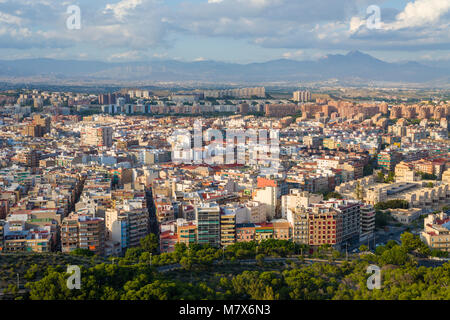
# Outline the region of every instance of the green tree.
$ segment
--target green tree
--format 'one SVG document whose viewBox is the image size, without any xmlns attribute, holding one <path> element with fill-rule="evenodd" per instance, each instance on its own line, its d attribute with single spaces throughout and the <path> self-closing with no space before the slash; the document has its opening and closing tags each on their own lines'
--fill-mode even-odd
<svg viewBox="0 0 450 320">
<path fill-rule="evenodd" d="M 155 234 L 151 233 L 145 237 L 141 239 L 140 240 L 140 244 L 143 249 L 148 252 L 155 253 L 156 253 L 159 245 L 158 238 Z"/>
<path fill-rule="evenodd" d="M 369 250 L 369 249 L 366 245 L 362 245 L 359 247 L 359 251 L 361 252 L 365 252 Z"/>
<path fill-rule="evenodd" d="M 93 257 L 95 254 L 94 252 L 87 249 L 79 248 L 76 249 L 70 252 L 70 254 L 77 256 L 89 257 Z"/>
<path fill-rule="evenodd" d="M 264 264 L 264 258 L 265 258 L 264 254 L 258 254 L 256 257 L 257 264 L 262 267 Z"/>
</svg>

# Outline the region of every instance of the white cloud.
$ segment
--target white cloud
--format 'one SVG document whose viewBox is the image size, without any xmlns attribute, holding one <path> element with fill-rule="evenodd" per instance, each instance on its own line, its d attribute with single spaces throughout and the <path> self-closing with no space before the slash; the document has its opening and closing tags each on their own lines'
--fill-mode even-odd
<svg viewBox="0 0 450 320">
<path fill-rule="evenodd" d="M 110 55 L 109 59 L 107 60 L 112 61 L 125 61 L 138 60 L 143 58 L 143 56 L 141 52 L 137 51 L 128 51 L 126 52 L 118 53 Z"/>
<path fill-rule="evenodd" d="M 82 30 L 70 31 L 65 28 L 65 7 L 74 1 L 46 0 L 0 0 L 0 47 L 28 49 L 32 48 L 77 47 L 79 52 L 84 49 L 99 52 L 108 47 L 108 53 L 117 52 L 112 59 L 129 59 L 138 58 L 138 53 L 145 57 L 146 52 L 165 52 L 174 47 L 180 52 L 171 52 L 169 56 L 182 55 L 182 45 L 189 50 L 190 59 L 206 54 L 203 40 L 230 39 L 246 42 L 249 46 L 280 49 L 273 55 L 294 59 L 304 59 L 308 57 L 308 50 L 327 52 L 334 50 L 416 50 L 431 49 L 450 50 L 449 16 L 450 0 L 412 0 L 401 10 L 390 9 L 389 14 L 382 10 L 382 30 L 368 30 L 365 25 L 367 5 L 385 3 L 385 0 L 322 0 L 318 1 L 304 0 L 186 0 L 174 2 L 158 0 L 104 0 L 98 1 L 78 0 L 82 13 Z M 180 39 L 199 39 L 191 41 L 180 41 Z"/>
<path fill-rule="evenodd" d="M 386 29 L 397 29 L 415 27 L 423 26 L 429 24 L 433 24 L 438 22 L 441 16 L 442 16 L 450 10 L 450 0 L 417 0 L 407 4 L 403 11 L 398 14 L 394 23 L 385 26 Z"/>
<path fill-rule="evenodd" d="M 125 16 L 127 16 L 130 12 L 131 11 L 135 9 L 142 4 L 143 4 L 144 0 L 123 0 L 115 4 L 107 4 L 105 8 L 104 12 L 107 13 L 110 11 L 112 11 L 115 17 L 119 20 L 123 20 Z"/>
<path fill-rule="evenodd" d="M 9 24 L 20 25 L 22 21 L 23 20 L 19 17 L 9 14 L 1 12 L 0 13 L 0 23 Z"/>
<path fill-rule="evenodd" d="M 396 30 L 419 27 L 437 25 L 439 22 L 441 17 L 450 11 L 450 0 L 416 0 L 407 3 L 403 11 L 397 14 L 394 21 L 389 23 L 382 21 L 381 22 L 380 26 L 382 30 Z M 354 33 L 358 31 L 366 24 L 366 20 L 356 16 L 353 16 L 350 21 L 350 32 Z"/>
</svg>

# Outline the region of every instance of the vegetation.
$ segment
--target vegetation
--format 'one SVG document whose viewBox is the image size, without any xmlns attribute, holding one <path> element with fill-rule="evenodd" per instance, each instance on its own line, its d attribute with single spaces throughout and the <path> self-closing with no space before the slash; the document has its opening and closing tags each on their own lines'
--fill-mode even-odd
<svg viewBox="0 0 450 320">
<path fill-rule="evenodd" d="M 439 267 L 433 268 L 419 266 L 416 256 L 428 255 L 429 250 L 418 237 L 406 232 L 401 238 L 401 246 L 392 240 L 385 246 L 378 247 L 375 253 L 363 254 L 360 259 L 344 262 L 341 266 L 325 263 L 316 263 L 312 265 L 297 264 L 289 261 L 276 267 L 267 263 L 262 253 L 258 253 L 256 266 L 244 266 L 249 270 L 242 270 L 242 266 L 237 269 L 231 265 L 210 267 L 206 269 L 186 272 L 182 270 L 165 273 L 158 273 L 154 267 L 142 261 L 132 265 L 121 264 L 115 265 L 102 263 L 93 267 L 82 267 L 82 290 L 68 290 L 66 284 L 67 275 L 61 267 L 47 267 L 45 278 L 26 284 L 28 291 L 22 298 L 29 299 L 120 300 L 176 300 L 180 299 L 193 300 L 199 299 L 266 300 L 288 299 L 303 300 L 341 299 L 346 300 L 360 299 L 369 300 L 398 300 L 421 299 L 446 300 L 450 299 L 450 264 L 446 263 Z M 368 266 L 373 264 L 380 266 L 382 274 L 382 289 L 369 290 L 366 284 L 369 276 L 366 272 Z M 188 249 L 179 245 L 176 252 L 181 255 L 180 259 L 200 258 L 199 252 L 208 254 L 209 250 L 218 251 L 211 248 L 200 247 Z M 228 255 L 234 254 L 246 255 L 245 250 L 252 252 L 257 247 L 257 243 L 247 243 L 226 251 Z M 262 251 L 277 249 L 285 246 L 271 242 L 264 243 Z"/>
<path fill-rule="evenodd" d="M 91 251 L 87 249 L 78 248 L 74 250 L 69 254 L 76 256 L 89 257 L 91 257 L 95 255 L 94 252 Z"/>
<path fill-rule="evenodd" d="M 389 212 L 376 211 L 375 220 L 375 224 L 376 228 L 383 228 L 388 225 L 391 220 L 392 220 Z"/>
<path fill-rule="evenodd" d="M 384 202 L 380 202 L 375 205 L 375 210 L 398 209 L 408 209 L 409 207 L 409 205 L 408 201 L 404 200 L 400 200 L 396 199 L 398 200 L 391 200 Z"/>
<path fill-rule="evenodd" d="M 302 252 L 309 255 L 309 247 L 288 241 L 268 240 L 260 242 L 237 243 L 223 250 L 194 244 L 188 248 L 183 244 L 177 244 L 174 252 L 151 256 L 155 249 L 153 236 L 143 239 L 141 247 L 128 249 L 125 256 L 117 259 L 118 264 L 102 260 L 90 261 L 84 256 L 58 254 L 48 255 L 24 255 L 21 261 L 33 262 L 21 274 L 28 282 L 20 292 L 13 281 L 3 288 L 9 298 L 38 300 L 195 300 L 203 299 L 214 300 L 275 300 L 279 299 L 308 300 L 345 300 L 362 299 L 366 300 L 450 299 L 450 262 L 435 268 L 419 266 L 417 258 L 430 255 L 444 257 L 447 253 L 430 250 L 417 236 L 405 232 L 401 237 L 401 245 L 391 240 L 384 246 L 377 247 L 375 253 L 363 253 L 359 258 L 353 257 L 349 262 L 303 264 L 304 258 L 296 260 L 289 258 L 277 263 L 269 262 L 268 256 L 285 257 Z M 78 264 L 81 269 L 81 290 L 68 290 L 66 264 Z M 382 270 L 382 289 L 367 290 L 367 267 L 374 264 Z M 340 258 L 341 254 L 325 244 L 313 253 L 313 257 L 328 257 L 330 262 Z M 180 263 L 183 269 L 159 273 L 157 266 Z M 239 259 L 254 259 L 254 264 L 240 264 Z M 16 269 L 12 269 L 7 276 L 14 279 Z M 364 244 L 359 251 L 365 252 L 369 249 Z M 46 256 L 41 261 L 37 261 L 39 256 Z M 5 255 L 6 260 L 14 255 Z"/>
<path fill-rule="evenodd" d="M 418 173 L 424 181 L 425 180 L 436 180 L 438 179 L 436 175 L 423 172 L 418 172 Z"/>
<path fill-rule="evenodd" d="M 377 176 L 379 181 L 382 182 L 387 183 L 391 183 L 395 182 L 395 172 L 392 171 L 388 172 L 387 177 L 382 171 L 378 172 L 378 176 Z"/>
<path fill-rule="evenodd" d="M 324 200 L 328 200 L 333 198 L 336 199 L 343 199 L 343 196 L 337 192 L 329 192 L 324 195 Z"/>
</svg>

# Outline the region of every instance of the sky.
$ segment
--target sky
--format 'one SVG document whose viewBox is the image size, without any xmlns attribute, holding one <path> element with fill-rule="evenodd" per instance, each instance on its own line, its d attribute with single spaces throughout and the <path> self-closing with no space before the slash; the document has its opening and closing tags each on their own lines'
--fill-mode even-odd
<svg viewBox="0 0 450 320">
<path fill-rule="evenodd" d="M 279 59 L 315 60 L 330 54 L 359 50 L 386 61 L 401 61 L 450 60 L 450 0 L 72 0 L 0 0 L 0 59 L 46 58 L 107 61 L 114 62 L 145 61 L 159 59 L 174 59 L 184 61 L 210 60 L 240 63 L 260 62 Z M 374 6 L 380 7 L 380 20 L 374 20 L 374 11 L 366 11 Z M 76 5 L 80 10 L 80 15 L 75 17 L 75 11 L 68 11 L 68 7 Z M 73 28 L 79 20 L 79 28 Z"/>
</svg>

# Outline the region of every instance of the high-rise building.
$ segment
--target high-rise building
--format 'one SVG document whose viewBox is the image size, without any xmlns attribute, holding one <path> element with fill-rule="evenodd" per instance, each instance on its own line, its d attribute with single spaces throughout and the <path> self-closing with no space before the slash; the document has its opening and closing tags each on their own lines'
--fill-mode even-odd
<svg viewBox="0 0 450 320">
<path fill-rule="evenodd" d="M 311 101 L 311 93 L 308 91 L 295 91 L 293 94 L 293 100 L 297 102 L 306 102 Z"/>
<path fill-rule="evenodd" d="M 107 94 L 100 94 L 98 97 L 98 101 L 100 105 L 116 104 L 116 95 L 114 94 L 109 93 Z"/>
<path fill-rule="evenodd" d="M 1 248 L 0 250 L 1 252 L 4 244 L 4 229 L 5 221 L 1 220 L 0 221 L 0 248 Z"/>
<path fill-rule="evenodd" d="M 221 245 L 224 247 L 231 245 L 235 243 L 236 235 L 236 214 L 232 213 L 227 214 L 223 213 L 220 217 L 220 221 L 221 241 Z"/>
<path fill-rule="evenodd" d="M 360 211 L 361 217 L 361 232 L 360 236 L 361 238 L 365 237 L 369 237 L 373 236 L 375 228 L 375 210 L 373 206 L 371 205 L 363 205 L 365 206 L 361 206 Z"/>
<path fill-rule="evenodd" d="M 105 224 L 107 236 L 107 239 L 120 244 L 121 250 L 123 253 L 129 246 L 129 234 L 128 230 L 129 230 L 128 218 L 126 214 L 120 214 L 119 210 L 113 209 L 108 209 L 105 213 Z"/>
<path fill-rule="evenodd" d="M 112 147 L 112 139 L 113 129 L 110 127 L 91 127 L 89 128 L 83 128 L 81 135 L 81 145 L 85 146 L 106 147 Z"/>
<path fill-rule="evenodd" d="M 124 252 L 126 248 L 135 247 L 139 246 L 141 239 L 148 235 L 149 229 L 149 214 L 146 208 L 140 209 L 110 209 L 105 212 L 105 224 L 108 235 L 108 239 L 117 242 L 121 243 L 122 252 Z"/>
<path fill-rule="evenodd" d="M 318 203 L 323 200 L 323 194 L 314 194 L 307 191 L 303 191 L 299 189 L 291 189 L 289 194 L 282 196 L 281 205 L 282 217 L 285 218 L 288 216 L 288 211 L 293 212 L 298 207 L 308 207 L 313 204 Z"/>
<path fill-rule="evenodd" d="M 379 168 L 383 169 L 385 171 L 393 171 L 395 167 L 401 160 L 401 156 L 398 152 L 394 151 L 383 151 L 378 154 L 377 163 Z"/>
<path fill-rule="evenodd" d="M 258 189 L 255 194 L 253 200 L 261 203 L 266 204 L 266 221 L 271 220 L 275 217 L 277 208 L 279 188 L 275 187 L 268 186 L 263 189 Z"/>
<path fill-rule="evenodd" d="M 197 224 L 198 236 L 198 244 L 205 245 L 203 244 L 208 244 L 214 247 L 220 247 L 220 208 L 218 204 L 214 202 L 200 204 L 200 205 L 195 207 L 195 215 Z"/>
<path fill-rule="evenodd" d="M 33 168 L 39 167 L 40 154 L 35 150 L 31 149 L 24 149 L 17 153 L 15 157 L 12 158 L 13 161 L 16 161 L 23 166 Z"/>
<path fill-rule="evenodd" d="M 34 125 L 42 127 L 43 135 L 47 133 L 50 133 L 51 125 L 51 120 L 49 117 L 45 117 L 41 115 L 34 115 L 33 119 L 33 123 Z"/>
</svg>

